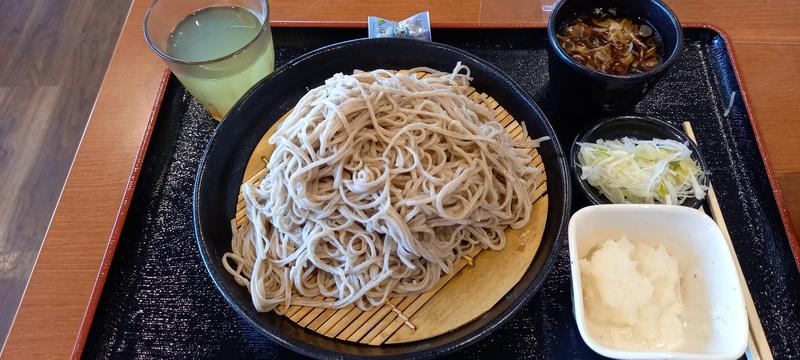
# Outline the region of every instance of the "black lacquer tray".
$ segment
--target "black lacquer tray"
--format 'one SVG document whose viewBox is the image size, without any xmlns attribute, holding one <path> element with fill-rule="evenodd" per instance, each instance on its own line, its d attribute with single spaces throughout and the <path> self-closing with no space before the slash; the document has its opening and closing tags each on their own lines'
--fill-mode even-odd
<svg viewBox="0 0 800 360">
<path fill-rule="evenodd" d="M 275 344 L 233 311 L 218 292 L 205 270 L 196 245 L 192 222 L 192 184 L 203 151 L 216 123 L 173 77 L 168 83 L 121 237 L 82 353 L 84 358 L 290 358 L 301 357 Z M 709 28 L 686 28 L 683 55 L 670 72 L 630 113 L 652 116 L 677 125 L 686 120 L 691 121 L 714 184 L 738 257 L 775 358 L 800 358 L 800 273 L 787 235 L 765 167 L 724 37 Z M 581 340 L 572 313 L 567 247 L 564 242 L 559 258 L 541 290 L 532 301 L 496 332 L 475 345 L 451 356 L 455 358 L 598 358 Z M 497 65 L 527 91 L 544 111 L 566 146 L 584 119 L 573 119 L 553 109 L 549 98 L 545 29 L 435 29 L 433 40 L 457 46 Z M 285 29 L 273 29 L 278 65 L 323 45 L 365 36 L 365 29 Z M 589 203 L 577 191 L 573 211 Z M 737 94 L 728 115 L 724 115 L 733 92 Z"/>
</svg>

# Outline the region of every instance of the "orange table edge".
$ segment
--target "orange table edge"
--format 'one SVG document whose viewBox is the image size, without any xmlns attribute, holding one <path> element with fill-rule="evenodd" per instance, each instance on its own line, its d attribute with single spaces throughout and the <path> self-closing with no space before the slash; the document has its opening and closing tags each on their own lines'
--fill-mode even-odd
<svg viewBox="0 0 800 360">
<path fill-rule="evenodd" d="M 37 336 L 47 337 L 47 331 L 53 332 L 58 330 L 71 332 L 77 330 L 71 334 L 63 335 L 65 343 L 72 339 L 71 349 L 59 349 L 78 359 L 81 355 L 119 238 L 157 116 L 167 81 L 170 75 L 169 70 L 164 70 L 159 80 L 155 94 L 147 123 L 140 130 L 141 135 L 135 157 L 132 161 L 128 178 L 123 188 L 117 190 L 119 205 L 107 243 L 102 257 L 96 259 L 97 269 L 92 289 L 72 297 L 72 309 L 83 308 L 83 316 L 79 319 L 66 319 L 64 323 L 41 324 L 43 329 Z M 756 119 L 749 102 L 749 95 L 742 78 L 730 40 L 725 32 L 711 24 L 693 23 L 685 23 L 684 26 L 709 28 L 721 34 L 728 49 L 756 139 L 778 207 L 798 268 L 800 268 L 800 244 L 797 239 L 774 171 L 766 154 L 766 149 L 759 133 Z M 36 354 L 55 356 L 52 352 L 39 353 L 30 342 L 22 338 L 17 339 L 19 328 L 31 324 L 21 324 L 22 321 L 30 322 L 34 320 L 21 320 L 25 316 L 40 309 L 26 306 L 25 300 L 44 290 L 28 288 L 1 355 L 3 358 L 26 357 Z M 540 23 L 492 23 L 467 22 L 459 23 L 434 24 L 434 27 L 449 28 L 541 28 L 545 26 Z M 327 21 L 321 22 L 298 21 L 274 21 L 272 26 L 291 27 L 366 27 L 366 22 Z M 110 66 L 94 109 L 91 118 L 98 116 L 95 112 L 102 105 L 100 101 L 112 70 Z M 31 282 L 38 273 L 56 270 L 44 268 L 37 260 Z M 55 220 L 70 185 L 69 177 L 54 217 Z M 129 17 L 120 38 L 133 35 L 128 23 L 132 19 Z M 73 166 L 80 161 L 81 151 L 84 151 L 82 143 Z M 92 123 L 91 119 L 83 138 L 87 139 Z M 115 57 L 120 50 L 121 40 L 115 52 Z M 52 228 L 52 224 L 45 239 L 49 238 Z M 151 76 L 146 80 L 151 83 L 155 77 Z M 157 66 L 149 63 L 150 68 Z M 113 69 L 119 72 L 125 70 Z"/>
</svg>

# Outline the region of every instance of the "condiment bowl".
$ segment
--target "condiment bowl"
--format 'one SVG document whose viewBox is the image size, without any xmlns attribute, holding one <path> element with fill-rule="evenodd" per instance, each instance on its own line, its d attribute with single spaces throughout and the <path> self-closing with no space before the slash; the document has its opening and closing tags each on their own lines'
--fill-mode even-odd
<svg viewBox="0 0 800 360">
<path fill-rule="evenodd" d="M 586 180 L 581 178 L 582 171 L 578 161 L 580 147 L 577 143 L 593 143 L 600 139 L 611 140 L 620 139 L 626 137 L 643 140 L 648 140 L 656 138 L 674 140 L 685 144 L 692 151 L 691 158 L 695 160 L 702 171 L 708 173 L 707 166 L 698 149 L 690 139 L 682 132 L 668 123 L 651 117 L 632 115 L 626 115 L 609 118 L 602 120 L 597 124 L 577 136 L 570 149 L 570 164 L 577 183 L 583 192 L 593 204 L 611 204 L 612 202 Z M 701 207 L 704 200 L 691 197 L 684 200 L 680 205 L 695 208 Z M 709 179 L 706 175 L 701 184 L 709 186 Z"/>
<path fill-rule="evenodd" d="M 589 206 L 577 211 L 570 219 L 568 230 L 569 251 L 571 268 L 574 315 L 582 338 L 591 349 L 603 356 L 622 359 L 736 359 L 743 354 L 747 343 L 748 323 L 741 286 L 728 245 L 716 223 L 704 213 L 682 206 L 617 204 Z M 636 350 L 625 348 L 614 342 L 611 334 L 602 331 L 588 319 L 585 309 L 580 260 L 588 256 L 602 243 L 609 239 L 620 239 L 625 237 L 633 243 L 641 242 L 654 247 L 662 244 L 673 258 L 677 260 L 681 277 L 680 284 L 684 309 L 679 316 L 685 323 L 685 341 L 671 348 L 646 350 Z"/>
<path fill-rule="evenodd" d="M 632 107 L 668 70 L 673 63 L 678 60 L 682 51 L 683 34 L 681 26 L 675 14 L 661 0 L 562 0 L 554 9 L 549 19 L 547 27 L 548 37 L 548 59 L 551 87 L 555 94 L 555 100 L 563 109 L 570 109 L 577 114 L 593 113 L 597 111 L 615 112 Z M 560 28 L 580 15 L 592 14 L 595 8 L 609 9 L 613 7 L 618 15 L 629 18 L 640 24 L 646 24 L 656 31 L 661 40 L 662 46 L 662 63 L 646 72 L 623 75 L 613 75 L 597 71 L 581 64 L 568 55 L 561 47 L 556 36 Z"/>
</svg>

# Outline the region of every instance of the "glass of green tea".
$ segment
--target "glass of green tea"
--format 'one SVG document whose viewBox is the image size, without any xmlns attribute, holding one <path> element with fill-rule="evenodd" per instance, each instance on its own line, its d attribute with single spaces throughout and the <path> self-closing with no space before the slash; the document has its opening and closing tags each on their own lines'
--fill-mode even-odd
<svg viewBox="0 0 800 360">
<path fill-rule="evenodd" d="M 221 120 L 242 95 L 253 85 L 274 70 L 274 50 L 269 21 L 268 0 L 198 0 L 194 1 L 178 0 L 155 0 L 145 15 L 144 28 L 145 37 L 151 49 L 162 58 L 185 87 L 210 113 L 214 119 Z"/>
</svg>

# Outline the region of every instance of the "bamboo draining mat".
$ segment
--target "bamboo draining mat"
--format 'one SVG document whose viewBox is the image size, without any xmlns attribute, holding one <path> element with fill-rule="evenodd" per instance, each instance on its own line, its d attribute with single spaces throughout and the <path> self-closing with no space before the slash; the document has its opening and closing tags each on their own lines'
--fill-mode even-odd
<svg viewBox="0 0 800 360">
<path fill-rule="evenodd" d="M 392 298 L 384 305 L 365 312 L 354 306 L 337 309 L 291 306 L 287 309 L 279 308 L 287 318 L 301 326 L 326 336 L 346 341 L 375 345 L 410 342 L 430 338 L 453 330 L 473 320 L 494 306 L 519 280 L 528 268 L 539 246 L 546 221 L 548 198 L 546 192 L 546 178 L 541 158 L 536 149 L 531 149 L 532 164 L 541 170 L 532 199 L 534 203 L 531 220 L 526 226 L 520 229 L 505 229 L 508 244 L 503 251 L 483 251 L 479 247 L 456 263 L 454 272 L 442 278 L 433 289 L 420 295 Z M 253 152 L 244 173 L 244 182 L 254 184 L 263 179 L 267 172 L 265 164 L 274 149 L 267 141 L 291 111 L 289 111 L 268 130 Z M 490 96 L 470 88 L 467 93 L 472 100 L 494 111 L 495 117 L 515 139 L 525 136 L 521 125 Z M 237 207 L 236 222 L 239 227 L 246 219 L 243 199 L 240 193 Z"/>
</svg>

